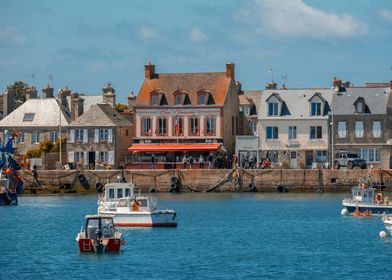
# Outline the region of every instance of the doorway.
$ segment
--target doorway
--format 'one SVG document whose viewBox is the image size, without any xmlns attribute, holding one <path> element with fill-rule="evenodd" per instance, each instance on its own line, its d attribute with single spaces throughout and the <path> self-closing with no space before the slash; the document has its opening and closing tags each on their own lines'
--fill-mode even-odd
<svg viewBox="0 0 392 280">
<path fill-rule="evenodd" d="M 297 152 L 295 151 L 291 151 L 290 154 L 290 160 L 289 165 L 291 169 L 296 169 L 297 167 Z"/>
<path fill-rule="evenodd" d="M 95 169 L 95 153 L 94 151 L 90 152 L 92 151 L 88 152 L 88 165 L 89 169 Z"/>
</svg>

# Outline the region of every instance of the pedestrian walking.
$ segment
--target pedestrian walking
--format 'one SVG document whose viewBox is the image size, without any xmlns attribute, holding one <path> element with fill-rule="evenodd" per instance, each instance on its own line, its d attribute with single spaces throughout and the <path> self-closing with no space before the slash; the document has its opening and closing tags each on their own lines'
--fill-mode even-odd
<svg viewBox="0 0 392 280">
<path fill-rule="evenodd" d="M 190 169 L 192 169 L 192 166 L 194 162 L 194 160 L 192 156 L 191 155 L 189 159 Z"/>
<path fill-rule="evenodd" d="M 211 153 L 208 157 L 209 169 L 212 169 L 213 167 L 213 157 Z"/>
<path fill-rule="evenodd" d="M 155 169 L 155 158 L 154 154 L 152 154 L 151 159 L 151 169 Z"/>
<path fill-rule="evenodd" d="M 184 155 L 182 160 L 183 168 L 184 169 L 188 168 L 187 167 L 187 159 L 185 155 Z"/>
<path fill-rule="evenodd" d="M 200 155 L 199 162 L 199 168 L 203 168 L 204 170 L 204 159 L 203 155 Z"/>
</svg>

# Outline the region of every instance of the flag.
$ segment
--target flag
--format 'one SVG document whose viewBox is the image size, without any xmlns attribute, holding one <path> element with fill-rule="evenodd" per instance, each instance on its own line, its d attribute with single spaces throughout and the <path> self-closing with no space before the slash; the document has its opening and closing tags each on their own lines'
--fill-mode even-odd
<svg viewBox="0 0 392 280">
<path fill-rule="evenodd" d="M 176 115 L 175 124 L 175 132 L 178 137 L 179 134 L 179 120 L 178 115 Z"/>
</svg>

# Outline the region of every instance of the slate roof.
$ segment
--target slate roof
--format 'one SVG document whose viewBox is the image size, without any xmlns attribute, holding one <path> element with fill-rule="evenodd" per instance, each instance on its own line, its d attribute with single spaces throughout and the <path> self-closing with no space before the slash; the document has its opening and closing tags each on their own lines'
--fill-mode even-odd
<svg viewBox="0 0 392 280">
<path fill-rule="evenodd" d="M 333 104 L 334 115 L 354 115 L 354 103 L 361 97 L 363 98 L 371 114 L 387 114 L 387 106 L 390 94 L 390 88 L 377 88 L 355 87 L 353 88 L 346 88 L 346 92 L 339 94 L 334 94 L 333 100 Z"/>
<path fill-rule="evenodd" d="M 131 122 L 125 118 L 108 104 L 95 104 L 90 107 L 90 109 L 82 115 L 76 120 L 71 123 L 70 126 L 75 127 L 103 127 L 126 126 L 131 126 Z"/>
<path fill-rule="evenodd" d="M 95 104 L 102 103 L 103 101 L 103 96 L 101 95 L 89 95 L 79 94 L 79 97 L 83 99 L 84 99 L 83 106 L 83 112 L 87 112 L 90 108 L 91 106 Z M 71 97 L 69 96 L 66 97 L 67 103 L 67 107 L 70 112 L 71 109 Z M 56 98 L 58 98 L 57 96 Z"/>
<path fill-rule="evenodd" d="M 188 94 L 192 106 L 198 105 L 198 96 L 197 94 L 201 89 L 211 93 L 216 105 L 223 105 L 231 83 L 231 79 L 227 77 L 225 72 L 213 72 L 211 73 L 169 73 L 157 74 L 151 79 L 145 79 L 137 95 L 136 106 L 145 105 L 151 105 L 150 94 L 154 90 L 162 93 L 165 95 L 168 105 L 174 105 L 174 101 L 175 101 L 173 93 L 179 90 L 183 90 Z"/>
<path fill-rule="evenodd" d="M 323 119 L 328 118 L 327 113 L 328 110 L 332 101 L 332 96 L 333 92 L 332 89 L 320 88 L 312 88 L 308 89 L 268 89 L 264 90 L 261 98 L 258 119 L 315 119 L 319 118 Z M 310 116 L 309 113 L 310 112 L 309 101 L 317 92 L 326 100 L 326 110 L 324 110 L 324 115 L 320 116 Z M 284 114 L 282 116 L 272 117 L 267 116 L 268 109 L 268 105 L 267 101 L 272 94 L 278 94 L 283 101 L 283 106 L 282 110 Z"/>
<path fill-rule="evenodd" d="M 44 99 L 30 99 L 28 100 L 15 110 L 5 117 L 0 121 L 0 127 L 54 127 L 59 126 L 59 104 L 56 98 L 46 98 Z M 67 126 L 71 121 L 71 119 L 68 111 L 65 107 L 61 105 L 61 122 L 62 126 Z M 31 121 L 23 121 L 26 113 L 34 114 L 34 115 Z"/>
</svg>

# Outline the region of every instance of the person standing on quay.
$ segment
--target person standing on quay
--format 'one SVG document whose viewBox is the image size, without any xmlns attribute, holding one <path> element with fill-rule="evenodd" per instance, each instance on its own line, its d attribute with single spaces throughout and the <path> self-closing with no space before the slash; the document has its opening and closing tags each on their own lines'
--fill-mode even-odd
<svg viewBox="0 0 392 280">
<path fill-rule="evenodd" d="M 192 169 L 192 166 L 194 162 L 194 160 L 192 156 L 191 155 L 189 159 L 190 169 Z"/>
<path fill-rule="evenodd" d="M 155 158 L 154 154 L 152 154 L 151 159 L 151 169 L 155 169 Z"/>
<path fill-rule="evenodd" d="M 183 169 L 186 169 L 187 167 L 187 159 L 185 155 L 185 153 L 182 160 L 183 165 Z"/>
<path fill-rule="evenodd" d="M 204 170 L 204 159 L 203 155 L 200 155 L 199 162 L 199 168 L 203 168 Z"/>
<path fill-rule="evenodd" d="M 209 168 L 210 169 L 212 169 L 213 165 L 213 158 L 212 154 L 209 154 L 208 158 Z"/>
</svg>

